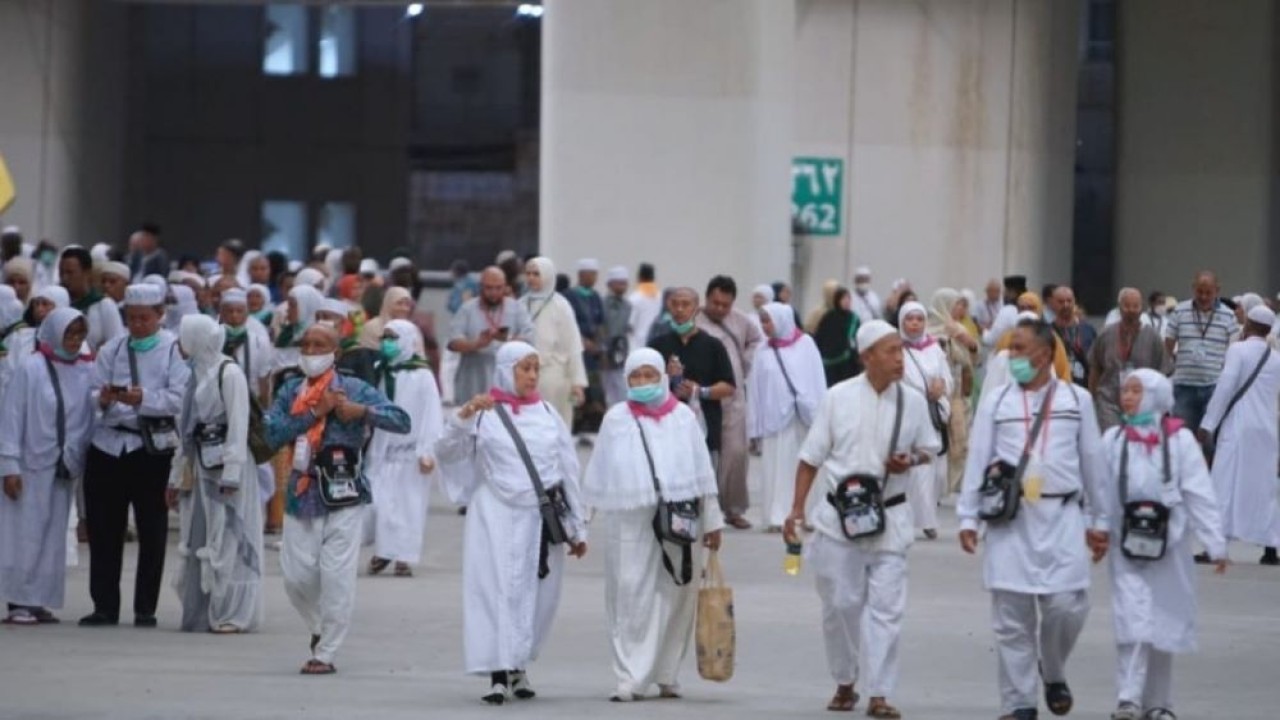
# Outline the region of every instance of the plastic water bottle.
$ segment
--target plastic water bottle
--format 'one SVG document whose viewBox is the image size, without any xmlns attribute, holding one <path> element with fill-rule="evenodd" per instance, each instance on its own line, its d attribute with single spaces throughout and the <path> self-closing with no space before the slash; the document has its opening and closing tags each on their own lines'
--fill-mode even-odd
<svg viewBox="0 0 1280 720">
<path fill-rule="evenodd" d="M 803 546 L 798 538 L 793 541 L 786 541 L 786 553 L 784 559 L 784 572 L 790 576 L 797 576 L 800 571 L 802 563 L 802 550 Z"/>
</svg>

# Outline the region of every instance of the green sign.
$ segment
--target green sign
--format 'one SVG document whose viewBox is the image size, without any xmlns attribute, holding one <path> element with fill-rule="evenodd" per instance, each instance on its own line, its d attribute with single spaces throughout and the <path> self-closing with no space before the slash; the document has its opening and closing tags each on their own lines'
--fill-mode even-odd
<svg viewBox="0 0 1280 720">
<path fill-rule="evenodd" d="M 836 158 L 798 157 L 793 160 L 792 175 L 793 184 L 792 199 L 792 225 L 797 234 L 821 236 L 832 236 L 841 234 L 841 213 L 843 198 L 844 160 Z"/>
</svg>

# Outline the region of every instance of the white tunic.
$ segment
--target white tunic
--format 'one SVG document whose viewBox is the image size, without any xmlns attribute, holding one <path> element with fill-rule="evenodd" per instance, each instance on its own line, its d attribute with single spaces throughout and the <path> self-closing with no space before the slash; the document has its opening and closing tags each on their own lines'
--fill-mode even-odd
<svg viewBox="0 0 1280 720">
<path fill-rule="evenodd" d="M 270 376 L 276 366 L 275 351 L 266 327 L 255 318 L 249 317 L 245 324 L 248 338 L 229 355 L 243 370 L 249 383 L 250 394 L 253 398 L 266 402 L 259 395 L 261 380 Z"/>
<path fill-rule="evenodd" d="M 56 419 L 56 398 L 43 355 L 28 353 L 18 367 L 0 409 L 0 477 L 19 475 L 23 481 L 23 490 L 16 502 L 0 494 L 0 600 L 19 605 L 58 608 L 63 604 L 65 581 L 66 528 L 73 495 L 73 482 L 54 478 L 59 453 Z M 74 478 L 83 474 L 93 415 L 90 393 L 93 367 L 88 361 L 70 365 L 55 362 L 66 414 L 66 438 L 62 448 L 64 462 Z"/>
<path fill-rule="evenodd" d="M 524 297 L 520 301 L 531 319 L 534 329 L 532 344 L 537 348 L 540 358 L 539 391 L 543 398 L 553 406 L 570 428 L 573 420 L 572 387 L 586 387 L 588 383 L 583 358 L 583 345 L 572 307 L 562 295 L 554 292 L 547 298 Z"/>
<path fill-rule="evenodd" d="M 837 512 L 825 498 L 826 494 L 835 490 L 839 481 L 854 474 L 864 474 L 883 477 L 885 463 L 892 453 L 923 452 L 933 454 L 940 450 L 938 437 L 931 424 L 924 397 L 908 387 L 902 387 L 903 410 L 898 444 L 890 449 L 897 405 L 895 384 L 878 394 L 863 374 L 830 387 L 824 398 L 799 454 L 799 460 L 819 469 L 811 493 L 820 493 L 821 500 L 809 503 L 808 521 L 819 533 L 845 546 L 856 545 L 865 552 L 905 553 L 914 540 L 912 514 L 905 503 L 886 509 L 886 531 L 877 537 L 851 541 L 844 536 Z M 907 492 L 908 474 L 890 475 L 883 495 L 886 500 Z"/>
<path fill-rule="evenodd" d="M 1270 546 L 1280 545 L 1280 512 L 1277 508 L 1277 465 L 1280 460 L 1280 438 L 1277 431 L 1277 418 L 1280 411 L 1280 354 L 1274 351 L 1253 384 L 1224 420 L 1223 416 L 1231 399 L 1252 373 L 1268 346 L 1262 338 L 1252 338 L 1229 346 L 1222 372 L 1200 427 L 1218 432 L 1218 441 L 1212 472 L 1216 495 L 1223 514 L 1223 532 L 1229 538 Z"/>
<path fill-rule="evenodd" d="M 161 329 L 159 345 L 149 351 L 136 354 L 138 381 L 143 390 L 141 404 L 136 408 L 117 402 L 97 414 L 93 437 L 93 446 L 105 453 L 117 457 L 143 448 L 141 435 L 116 429 L 122 427 L 137 430 L 139 414 L 150 417 L 177 417 L 181 409 L 182 401 L 191 372 L 178 351 L 174 335 Z M 130 336 L 124 335 L 108 342 L 98 353 L 93 384 L 95 401 L 94 405 L 97 410 L 97 391 L 108 385 L 127 387 L 132 385 L 127 344 Z"/>
<path fill-rule="evenodd" d="M 1028 391 L 1011 383 L 984 401 L 977 410 L 970 438 L 969 457 L 957 510 L 963 531 L 978 529 L 979 490 L 987 467 L 997 459 L 1016 466 L 1049 387 L 1056 385 L 1051 411 L 1035 443 L 1024 479 L 1042 477 L 1042 494 L 1077 493 L 1073 499 L 1043 498 L 1033 502 L 1024 499 L 1015 519 L 1008 524 L 988 526 L 984 562 L 984 582 L 987 589 L 1034 594 L 1046 594 L 1085 590 L 1089 585 L 1089 559 L 1085 542 L 1086 521 L 1080 503 L 1081 493 L 1088 504 L 1093 529 L 1108 530 L 1105 462 L 1091 396 L 1084 390 L 1059 380 L 1052 380 L 1037 391 Z"/>
<path fill-rule="evenodd" d="M 446 491 L 452 503 L 468 505 L 464 535 L 463 619 L 465 670 L 475 675 L 526 667 L 538 654 L 548 632 L 558 604 L 566 547 L 549 547 L 549 574 L 541 580 L 537 577 L 542 525 L 536 492 L 511 438 L 494 412 L 483 412 L 465 422 L 451 414 L 435 450 Z M 587 539 L 578 483 L 579 465 L 572 439 L 560 416 L 546 404 L 524 406 L 510 417 L 526 443 L 545 488 L 563 487 L 572 513 L 564 520 L 568 535 L 579 542 Z"/>
<path fill-rule="evenodd" d="M 109 341 L 127 333 L 118 305 L 110 298 L 103 298 L 88 308 L 84 313 L 89 329 L 86 341 L 92 350 L 96 351 Z"/>
<path fill-rule="evenodd" d="M 1218 507 L 1199 443 L 1189 431 L 1183 429 L 1169 437 L 1170 483 L 1164 483 L 1163 454 L 1158 446 L 1148 451 L 1141 443 L 1128 443 L 1128 500 L 1157 500 L 1170 508 L 1166 553 L 1162 559 L 1149 561 L 1127 559 L 1120 548 L 1123 508 L 1119 488 L 1119 473 L 1124 434 L 1120 427 L 1110 429 L 1102 439 L 1107 456 L 1109 508 L 1116 527 L 1109 552 L 1115 632 L 1117 644 L 1147 643 L 1162 652 L 1187 652 L 1195 649 L 1196 575 L 1190 540 L 1193 528 L 1213 559 L 1226 557 L 1226 543 L 1221 532 Z"/>
</svg>

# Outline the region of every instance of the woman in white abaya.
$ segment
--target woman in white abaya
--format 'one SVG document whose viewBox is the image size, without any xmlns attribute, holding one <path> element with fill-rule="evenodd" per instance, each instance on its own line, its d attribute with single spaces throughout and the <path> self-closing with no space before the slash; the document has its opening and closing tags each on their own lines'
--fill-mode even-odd
<svg viewBox="0 0 1280 720">
<path fill-rule="evenodd" d="M 544 256 L 530 259 L 526 267 L 526 281 L 530 291 L 520 299 L 534 326 L 534 345 L 539 353 L 541 368 L 538 388 L 544 400 L 552 405 L 568 427 L 572 428 L 574 406 L 583 402 L 587 379 L 583 357 L 582 340 L 572 306 L 561 294 L 555 292 L 556 274 L 554 264 Z"/>
<path fill-rule="evenodd" d="M 911 300 L 899 309 L 899 329 L 903 342 L 903 382 L 918 391 L 936 411 L 944 427 L 949 422 L 950 406 L 948 399 L 952 392 L 952 376 L 947 358 L 938 341 L 926 332 L 927 312 L 922 304 Z M 941 489 L 945 483 L 947 462 L 939 461 L 911 468 L 908 495 L 917 530 L 922 530 L 927 539 L 936 540 L 938 524 L 937 510 Z"/>
<path fill-rule="evenodd" d="M 73 502 L 74 480 L 82 475 L 89 443 L 93 415 L 91 388 L 94 369 L 91 356 L 79 354 L 89 327 L 80 312 L 69 308 L 57 308 L 45 316 L 35 339 L 37 352 L 27 354 L 17 366 L 0 407 L 0 472 L 5 490 L 0 499 L 0 598 L 9 603 L 6 624 L 57 623 L 49 609 L 61 608 L 64 600 L 68 521 Z M 58 440 L 58 391 L 62 398 L 65 437 L 60 445 Z M 65 464 L 66 477 L 57 477 L 58 460 Z M 57 391 L 50 375 L 56 373 Z"/>
<path fill-rule="evenodd" d="M 664 359 L 655 350 L 644 348 L 631 352 L 624 369 L 628 385 L 628 402 L 613 405 L 604 418 L 582 485 L 587 505 L 599 511 L 605 537 L 605 599 L 617 684 L 612 700 L 626 702 L 642 696 L 656 683 L 662 698 L 679 697 L 678 673 L 692 637 L 697 597 L 697 581 L 678 586 L 663 561 L 664 548 L 676 574 L 682 573 L 683 557 L 680 548 L 659 543 L 652 525 L 659 501 L 645 448 L 646 442 L 664 501 L 701 500 L 701 540 L 706 547 L 718 550 L 724 521 L 718 502 L 716 477 L 694 412 L 669 393 Z M 703 557 L 694 548 L 690 578 L 700 577 Z"/>
<path fill-rule="evenodd" d="M 761 440 L 761 479 L 763 495 L 762 510 L 766 531 L 779 532 L 792 509 L 798 453 L 814 416 L 827 388 L 822 358 L 812 338 L 796 327 L 794 310 L 788 305 L 770 302 L 760 309 L 759 318 L 768 342 L 759 347 L 751 374 L 747 378 L 748 411 L 747 420 L 748 437 Z"/>
<path fill-rule="evenodd" d="M 183 317 L 179 338 L 181 353 L 192 361 L 192 380 L 185 395 L 179 421 L 183 440 L 174 456 L 169 485 L 170 506 L 177 505 L 180 513 L 179 562 L 173 585 L 183 605 L 181 630 L 233 634 L 256 630 L 263 618 L 262 580 L 263 520 L 257 468 L 248 448 L 248 430 L 251 398 L 243 369 L 222 354 L 226 330 L 209 316 L 194 314 Z M 225 439 L 220 443 L 199 443 L 198 436 L 203 427 L 225 425 Z M 184 487 L 184 476 L 191 479 L 190 487 Z M 191 473 L 182 472 L 189 465 Z"/>
<path fill-rule="evenodd" d="M 505 412 L 525 445 L 543 485 L 551 493 L 562 495 L 566 513 L 562 516 L 570 555 L 580 557 L 586 553 L 586 530 L 578 483 L 579 465 L 568 427 L 557 412 L 538 395 L 539 354 L 532 346 L 522 342 L 507 342 L 496 353 L 493 386 L 489 394 L 478 395 L 449 416 L 436 450 L 443 483 L 452 503 L 469 507 L 465 522 L 463 570 L 463 618 L 465 669 L 470 674 L 490 675 L 492 688 L 482 699 L 491 705 L 535 697 L 524 670 L 536 659 L 550 628 L 559 600 L 565 554 L 561 547 L 543 545 L 543 522 L 531 477 L 497 411 Z"/>
<path fill-rule="evenodd" d="M 379 339 L 381 356 L 380 387 L 390 400 L 403 409 L 411 418 L 411 433 L 403 436 L 375 429 L 369 448 L 366 475 L 372 491 L 376 549 L 370 564 L 370 574 L 378 574 L 393 562 L 395 576 L 412 576 L 411 566 L 420 561 L 428 509 L 430 482 L 435 471 L 434 446 L 441 433 L 443 414 L 435 377 L 426 361 L 417 352 L 423 342 L 417 327 L 407 320 L 390 320 L 384 325 Z"/>
<path fill-rule="evenodd" d="M 1115 720 L 1172 719 L 1172 655 L 1196 650 L 1196 577 L 1191 540 L 1194 532 L 1222 573 L 1227 567 L 1227 545 L 1221 529 L 1221 518 L 1210 475 L 1197 439 L 1170 415 L 1174 403 L 1171 383 L 1164 375 L 1149 369 L 1138 369 L 1127 376 L 1120 392 L 1124 423 L 1107 431 L 1103 440 L 1111 482 L 1109 486 L 1112 548 L 1108 554 L 1111 573 L 1113 616 L 1117 654 L 1118 708 L 1112 716 Z M 1126 470 L 1129 501 L 1156 500 L 1169 508 L 1167 542 L 1163 558 L 1153 560 L 1129 559 L 1122 550 L 1124 505 L 1120 492 L 1122 456 Z M 1169 479 L 1165 482 L 1165 454 L 1161 446 L 1167 444 Z"/>
</svg>

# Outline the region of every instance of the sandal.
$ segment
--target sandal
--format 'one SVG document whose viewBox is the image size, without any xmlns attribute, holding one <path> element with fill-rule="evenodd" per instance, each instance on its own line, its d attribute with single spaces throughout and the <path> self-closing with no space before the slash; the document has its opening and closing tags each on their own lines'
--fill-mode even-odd
<svg viewBox="0 0 1280 720">
<path fill-rule="evenodd" d="M 522 700 L 528 700 L 536 697 L 536 693 L 529 683 L 525 671 L 522 670 L 518 671 L 511 671 L 508 676 L 509 680 L 509 686 L 515 698 Z"/>
<path fill-rule="evenodd" d="M 315 659 L 312 659 L 307 661 L 299 672 L 303 675 L 327 675 L 336 673 L 336 668 L 333 664 L 320 661 Z"/>
<path fill-rule="evenodd" d="M 659 684 L 659 699 L 683 699 L 678 685 L 665 685 Z"/>
<path fill-rule="evenodd" d="M 39 624 L 60 624 L 60 619 L 53 615 L 51 611 L 43 607 L 41 608 L 32 609 L 31 614 L 35 617 Z"/>
<path fill-rule="evenodd" d="M 854 690 L 854 685 L 838 685 L 837 690 L 827 707 L 827 711 L 840 712 L 849 712 L 854 709 L 860 697 Z"/>
<path fill-rule="evenodd" d="M 391 565 L 391 560 L 383 558 L 375 557 L 370 560 L 369 571 L 369 575 L 377 575 L 384 571 L 387 567 Z"/>
<path fill-rule="evenodd" d="M 413 575 L 412 568 L 407 563 L 397 562 L 394 568 L 394 577 L 412 577 Z"/>
<path fill-rule="evenodd" d="M 229 624 L 224 624 L 210 630 L 211 634 L 225 635 L 240 634 L 241 630 L 236 626 Z"/>
<path fill-rule="evenodd" d="M 1055 716 L 1066 716 L 1073 708 L 1073 697 L 1066 682 L 1055 682 L 1053 683 L 1045 683 L 1045 697 L 1048 708 Z"/>
<path fill-rule="evenodd" d="M 902 718 L 899 710 L 891 705 L 883 698 L 874 698 L 870 700 L 866 714 L 870 718 L 894 719 Z"/>
<path fill-rule="evenodd" d="M 25 608 L 19 608 L 11 611 L 5 619 L 1 622 L 8 625 L 31 626 L 39 625 L 39 621 L 36 616 L 31 613 L 31 611 Z"/>
</svg>

